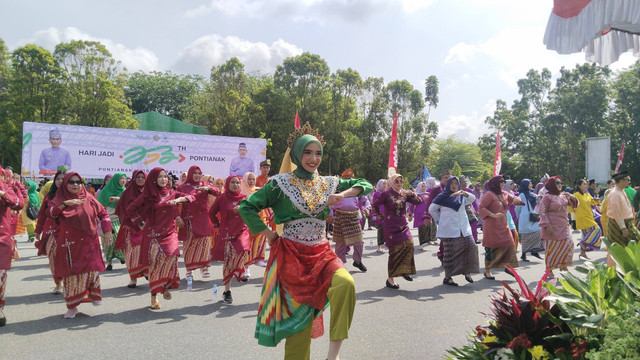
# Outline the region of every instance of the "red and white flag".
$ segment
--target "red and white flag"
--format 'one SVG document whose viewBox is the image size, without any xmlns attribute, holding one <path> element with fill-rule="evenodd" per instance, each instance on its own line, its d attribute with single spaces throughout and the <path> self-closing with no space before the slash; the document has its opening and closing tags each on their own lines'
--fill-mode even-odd
<svg viewBox="0 0 640 360">
<path fill-rule="evenodd" d="M 496 152 L 495 156 L 494 167 L 493 176 L 495 176 L 499 175 L 501 168 L 502 163 L 501 162 L 501 152 L 500 137 L 499 130 L 497 134 L 496 147 Z"/>
<path fill-rule="evenodd" d="M 625 142 L 623 141 L 618 159 L 616 165 L 614 173 L 618 173 L 623 160 L 624 154 Z"/>
<path fill-rule="evenodd" d="M 296 111 L 295 120 L 294 125 L 295 129 L 299 129 L 301 128 L 299 116 L 298 111 Z"/>
<path fill-rule="evenodd" d="M 394 120 L 392 130 L 392 134 L 390 147 L 390 151 L 388 165 L 388 177 L 396 173 L 398 164 L 397 140 L 397 110 L 394 115 Z"/>
</svg>

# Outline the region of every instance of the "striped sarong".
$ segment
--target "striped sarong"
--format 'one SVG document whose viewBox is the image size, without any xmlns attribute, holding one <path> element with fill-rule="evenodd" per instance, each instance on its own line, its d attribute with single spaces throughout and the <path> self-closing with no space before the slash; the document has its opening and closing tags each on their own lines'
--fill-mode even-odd
<svg viewBox="0 0 640 360">
<path fill-rule="evenodd" d="M 359 216 L 360 216 L 359 210 L 347 211 L 346 210 L 334 209 L 333 228 L 333 241 L 337 243 L 342 243 L 348 245 L 363 242 L 363 234 Z"/>
<path fill-rule="evenodd" d="M 441 238 L 443 245 L 443 266 L 445 270 L 445 277 L 449 277 L 462 274 L 463 275 L 480 272 L 479 267 L 478 253 L 477 246 L 472 236 L 463 236 L 456 238 Z"/>
<path fill-rule="evenodd" d="M 530 233 L 519 233 L 522 249 L 522 253 L 525 254 L 528 252 L 535 253 L 540 252 L 544 252 L 545 250 L 544 244 L 541 239 L 541 231 L 540 230 Z"/>
<path fill-rule="evenodd" d="M 411 275 L 416 274 L 414 255 L 413 239 L 409 239 L 397 245 L 392 246 L 389 248 L 388 271 L 388 277 L 395 277 L 405 275 Z"/>
<path fill-rule="evenodd" d="M 56 246 L 56 240 L 54 236 L 50 235 L 48 240 L 46 244 L 46 251 L 49 263 L 49 267 L 51 272 L 52 277 L 57 286 L 62 279 L 60 278 L 56 278 L 55 276 L 55 272 Z"/>
<path fill-rule="evenodd" d="M 209 236 L 197 238 L 194 238 L 191 223 L 187 222 L 187 239 L 183 242 L 184 246 L 183 253 L 185 266 L 188 272 L 189 271 L 206 268 L 210 267 L 211 255 L 211 240 Z"/>
<path fill-rule="evenodd" d="M 261 260 L 265 259 L 266 242 L 267 244 L 266 238 L 263 234 L 259 233 L 257 234 L 252 234 L 250 239 L 251 247 L 246 259 L 246 266 L 252 265 Z"/>
<path fill-rule="evenodd" d="M 607 239 L 612 243 L 617 243 L 624 246 L 627 246 L 629 241 L 632 240 L 640 241 L 640 233 L 636 227 L 632 219 L 628 219 L 624 220 L 625 225 L 628 231 L 629 235 L 628 237 L 624 237 L 621 229 L 615 220 L 609 217 L 608 222 L 608 234 Z"/>
<path fill-rule="evenodd" d="M 160 246 L 156 241 L 152 241 L 149 252 L 149 260 L 150 264 L 149 271 L 149 286 L 151 294 L 164 293 L 166 290 L 179 288 L 180 280 L 178 270 L 178 255 L 175 255 L 167 257 Z"/>
<path fill-rule="evenodd" d="M 5 295 L 7 280 L 7 270 L 0 270 L 0 310 L 4 309 L 5 305 Z"/>
<path fill-rule="evenodd" d="M 145 266 L 142 261 L 142 243 L 138 244 L 134 243 L 131 239 L 132 232 L 130 227 L 125 225 L 119 230 L 125 232 L 124 236 L 125 248 L 124 250 L 125 262 L 130 279 L 133 280 L 146 275 L 148 276 L 149 271 L 148 266 Z"/>
<path fill-rule="evenodd" d="M 590 228 L 581 230 L 583 238 L 580 242 L 586 249 L 588 251 L 600 249 L 601 243 L 601 235 L 602 233 L 600 227 L 596 225 Z"/>
<path fill-rule="evenodd" d="M 244 267 L 248 251 L 244 251 L 241 253 L 237 253 L 230 241 L 226 241 L 224 251 L 223 278 L 223 283 L 226 284 L 234 277 L 239 281 L 240 281 L 245 270 L 245 267 Z"/>
<path fill-rule="evenodd" d="M 110 242 L 112 243 L 107 245 L 104 239 L 104 236 L 101 236 L 103 251 L 107 262 L 111 262 L 114 258 L 123 262 L 125 261 L 124 252 L 123 250 L 115 250 L 115 239 L 117 239 L 117 235 L 119 231 L 121 225 L 120 220 L 114 220 L 111 222 L 113 230 L 113 237 L 114 241 Z"/>
<path fill-rule="evenodd" d="M 76 308 L 81 303 L 86 302 L 97 301 L 101 300 L 101 293 L 99 273 L 98 271 L 91 271 L 91 272 L 63 277 L 64 287 L 64 296 L 67 308 L 70 309 Z"/>
<path fill-rule="evenodd" d="M 570 238 L 560 240 L 545 240 L 546 251 L 545 260 L 546 269 L 550 270 L 567 268 L 573 264 L 572 256 L 573 242 Z"/>
<path fill-rule="evenodd" d="M 519 267 L 519 265 L 516 254 L 515 247 L 511 246 L 506 248 L 493 248 L 485 247 L 485 269 L 488 270 L 494 268 L 504 267 L 505 268 L 509 266 L 515 268 Z"/>
</svg>

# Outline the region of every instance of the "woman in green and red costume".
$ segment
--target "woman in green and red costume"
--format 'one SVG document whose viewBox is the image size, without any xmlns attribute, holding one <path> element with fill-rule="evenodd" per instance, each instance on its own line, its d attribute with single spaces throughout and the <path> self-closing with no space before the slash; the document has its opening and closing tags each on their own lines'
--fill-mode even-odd
<svg viewBox="0 0 640 360">
<path fill-rule="evenodd" d="M 353 279 L 331 248 L 325 234 L 326 219 L 330 212 L 330 206 L 339 202 L 342 198 L 368 194 L 372 188 L 371 183 L 361 179 L 342 180 L 337 177 L 321 177 L 317 172 L 323 156 L 321 137 L 307 134 L 313 132 L 307 124 L 290 137 L 291 161 L 298 167 L 292 172 L 273 176 L 263 187 L 241 203 L 239 212 L 252 233 L 263 233 L 271 246 L 270 256 L 266 267 L 255 335 L 260 345 L 275 346 L 286 337 L 285 359 L 309 359 L 311 338 L 313 330 L 320 327 L 313 326 L 314 320 L 327 306 L 331 305 L 330 345 L 327 359 L 334 359 L 338 357 L 342 341 L 347 338 L 355 306 L 355 291 Z M 273 210 L 275 223 L 284 225 L 283 232 L 280 236 L 265 225 L 258 214 L 265 207 Z"/>
</svg>

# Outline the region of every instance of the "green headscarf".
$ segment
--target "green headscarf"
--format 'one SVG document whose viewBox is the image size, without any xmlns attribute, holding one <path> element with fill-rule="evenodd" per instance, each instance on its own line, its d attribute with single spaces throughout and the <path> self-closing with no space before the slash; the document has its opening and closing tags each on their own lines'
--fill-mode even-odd
<svg viewBox="0 0 640 360">
<path fill-rule="evenodd" d="M 294 143 L 292 147 L 290 152 L 291 160 L 297 167 L 293 172 L 297 177 L 304 179 L 310 180 L 315 177 L 316 173 L 311 173 L 305 170 L 302 165 L 301 161 L 304 150 L 309 144 L 314 142 L 318 144 L 323 152 L 323 146 L 318 139 L 314 136 L 309 134 L 304 135 L 299 137 Z"/>
<path fill-rule="evenodd" d="M 105 208 L 108 207 L 115 208 L 117 204 L 117 201 L 111 202 L 109 200 L 110 197 L 120 197 L 124 190 L 125 190 L 125 186 L 120 186 L 119 182 L 122 177 L 126 177 L 125 173 L 115 173 L 113 177 L 101 191 L 98 195 L 97 199 Z"/>
<path fill-rule="evenodd" d="M 38 196 L 37 188 L 37 184 L 35 182 L 31 181 L 25 181 L 27 182 L 25 183 L 29 185 L 28 195 L 29 199 L 29 205 L 33 205 L 34 206 L 39 210 L 41 206 L 41 202 Z"/>
</svg>

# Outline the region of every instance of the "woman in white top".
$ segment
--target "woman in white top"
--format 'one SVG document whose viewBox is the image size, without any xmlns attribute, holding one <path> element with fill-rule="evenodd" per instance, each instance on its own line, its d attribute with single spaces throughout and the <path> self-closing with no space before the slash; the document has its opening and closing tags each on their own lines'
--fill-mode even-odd
<svg viewBox="0 0 640 360">
<path fill-rule="evenodd" d="M 457 177 L 450 177 L 444 190 L 435 198 L 429 207 L 429 211 L 433 219 L 438 222 L 437 237 L 441 239 L 444 251 L 443 262 L 446 274 L 442 284 L 453 286 L 459 285 L 452 280 L 452 276 L 463 274 L 467 282 L 472 283 L 471 273 L 479 273 L 479 264 L 477 247 L 473 238 L 471 229 L 464 205 L 472 204 L 475 200 L 475 195 L 460 189 L 460 184 Z"/>
</svg>

